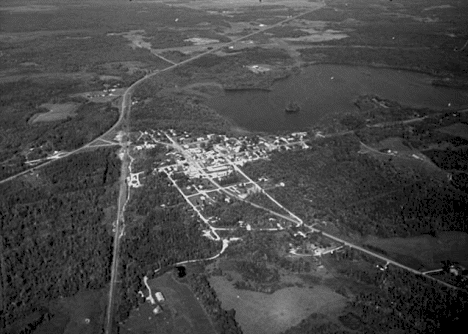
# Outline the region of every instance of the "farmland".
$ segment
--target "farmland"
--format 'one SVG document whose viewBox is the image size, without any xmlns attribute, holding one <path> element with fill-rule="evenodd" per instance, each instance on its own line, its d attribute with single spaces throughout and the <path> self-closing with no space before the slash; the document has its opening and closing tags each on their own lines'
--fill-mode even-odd
<svg viewBox="0 0 468 334">
<path fill-rule="evenodd" d="M 165 298 L 164 302 L 159 303 L 162 308 L 162 312 L 156 315 L 151 311 L 156 307 L 148 302 L 142 305 L 140 305 L 138 309 L 131 312 L 129 317 L 121 327 L 124 333 L 140 333 L 151 330 L 153 333 L 162 334 L 166 333 L 170 334 L 185 333 L 189 332 L 197 334 L 212 334 L 216 333 L 208 317 L 195 297 L 190 289 L 185 285 L 175 281 L 171 272 L 170 272 L 150 281 L 149 285 L 153 294 L 157 291 L 161 291 Z M 145 295 L 150 292 L 145 291 Z"/>
</svg>

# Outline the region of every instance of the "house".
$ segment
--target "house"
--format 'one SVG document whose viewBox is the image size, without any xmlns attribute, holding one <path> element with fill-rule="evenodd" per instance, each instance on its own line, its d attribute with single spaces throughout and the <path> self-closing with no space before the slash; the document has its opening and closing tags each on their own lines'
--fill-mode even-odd
<svg viewBox="0 0 468 334">
<path fill-rule="evenodd" d="M 164 302 L 165 300 L 164 296 L 163 296 L 162 292 L 159 292 L 159 291 L 155 293 L 155 296 L 158 302 Z"/>
</svg>

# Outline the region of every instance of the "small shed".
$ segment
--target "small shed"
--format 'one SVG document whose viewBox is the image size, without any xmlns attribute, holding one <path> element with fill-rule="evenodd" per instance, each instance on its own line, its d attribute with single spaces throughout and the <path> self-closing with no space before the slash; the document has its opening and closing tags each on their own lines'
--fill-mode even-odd
<svg viewBox="0 0 468 334">
<path fill-rule="evenodd" d="M 153 314 L 158 314 L 162 312 L 162 309 L 160 305 L 157 305 L 153 310 Z"/>
</svg>

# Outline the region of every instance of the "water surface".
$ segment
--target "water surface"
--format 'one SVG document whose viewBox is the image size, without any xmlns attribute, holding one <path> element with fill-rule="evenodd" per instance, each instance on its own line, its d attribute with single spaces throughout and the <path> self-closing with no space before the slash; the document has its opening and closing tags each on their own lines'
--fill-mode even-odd
<svg viewBox="0 0 468 334">
<path fill-rule="evenodd" d="M 210 100 L 208 104 L 224 116 L 231 119 L 238 125 L 252 131 L 261 131 L 298 130 L 312 127 L 325 117 L 333 117 L 333 113 L 351 111 L 355 109 L 353 102 L 359 95 L 374 94 L 382 98 L 396 101 L 403 105 L 418 107 L 439 108 L 448 108 L 449 103 L 452 109 L 457 109 L 468 105 L 468 92 L 442 87 L 435 87 L 431 85 L 432 77 L 424 74 L 398 70 L 339 65 L 315 65 L 303 69 L 301 73 L 278 82 L 272 87 L 272 91 L 251 90 L 233 91 L 227 91 L 225 95 L 216 97 Z M 297 113 L 286 113 L 284 109 L 290 99 L 301 104 L 301 111 Z"/>
</svg>

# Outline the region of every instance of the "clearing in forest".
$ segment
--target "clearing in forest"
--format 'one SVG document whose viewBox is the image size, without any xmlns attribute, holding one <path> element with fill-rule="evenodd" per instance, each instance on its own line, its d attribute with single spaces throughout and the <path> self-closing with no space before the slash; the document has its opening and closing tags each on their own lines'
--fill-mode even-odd
<svg viewBox="0 0 468 334">
<path fill-rule="evenodd" d="M 66 119 L 69 117 L 77 116 L 75 112 L 78 108 L 79 104 L 72 103 L 56 104 L 52 104 L 46 103 L 48 104 L 43 104 L 39 107 L 45 108 L 49 110 L 49 112 L 37 114 L 31 118 L 30 123 L 33 124 L 39 122 L 49 122 L 61 120 Z"/>
<path fill-rule="evenodd" d="M 340 309 L 345 305 L 345 298 L 323 285 L 317 285 L 312 288 L 298 287 L 291 287 L 282 289 L 270 294 L 252 291 L 236 289 L 225 277 L 217 276 L 210 277 L 210 283 L 216 291 L 219 299 L 221 300 L 223 309 L 228 310 L 234 308 L 236 311 L 236 319 L 245 333 L 268 334 L 275 334 L 280 333 L 297 324 L 314 312 L 327 313 Z"/>
<path fill-rule="evenodd" d="M 158 306 L 147 301 L 137 309 L 132 311 L 129 317 L 121 327 L 124 333 L 140 333 L 171 334 L 185 333 L 202 334 L 214 334 L 215 331 L 207 315 L 191 291 L 186 285 L 176 282 L 173 278 L 170 272 L 148 282 L 154 299 L 155 292 L 161 292 L 166 300 L 158 304 L 162 311 L 158 314 L 154 314 L 154 309 Z M 148 295 L 148 291 L 144 291 L 145 295 Z"/>
<path fill-rule="evenodd" d="M 389 256 L 402 263 L 415 267 L 418 265 L 428 270 L 437 269 L 442 267 L 441 261 L 449 260 L 453 262 L 458 262 L 463 265 L 468 267 L 468 260 L 465 258 L 468 253 L 468 233 L 460 232 L 451 231 L 438 233 L 437 238 L 429 235 L 424 235 L 408 238 L 390 238 L 382 239 L 373 237 L 364 243 L 385 251 Z"/>
</svg>

